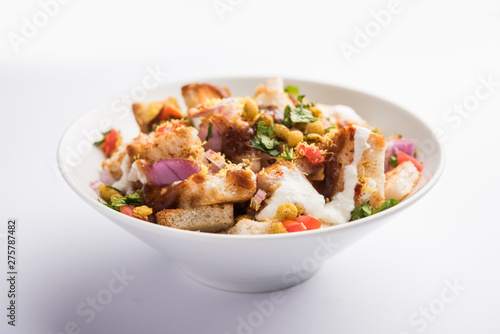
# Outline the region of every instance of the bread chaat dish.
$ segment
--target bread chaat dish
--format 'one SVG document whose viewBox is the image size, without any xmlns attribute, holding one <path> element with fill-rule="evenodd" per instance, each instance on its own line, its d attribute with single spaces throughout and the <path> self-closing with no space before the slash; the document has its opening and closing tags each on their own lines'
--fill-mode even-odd
<svg viewBox="0 0 500 334">
<path fill-rule="evenodd" d="M 181 91 L 186 108 L 181 107 L 174 96 L 161 101 L 132 104 L 132 110 L 141 132 L 129 143 L 123 142 L 119 129 L 111 129 L 95 144 L 104 154 L 101 177 L 90 185 L 98 194 L 103 204 L 128 216 L 173 228 L 204 232 L 248 235 L 290 233 L 318 229 L 345 223 L 375 214 L 396 205 L 413 193 L 420 179 L 423 166 L 418 160 L 414 140 L 390 133 L 387 137 L 378 129 L 370 125 L 351 108 L 344 105 L 329 105 L 310 100 L 295 86 L 285 86 L 281 78 L 269 78 L 265 84 L 257 87 L 253 96 L 233 97 L 229 88 L 205 83 L 194 83 L 183 86 Z"/>
</svg>

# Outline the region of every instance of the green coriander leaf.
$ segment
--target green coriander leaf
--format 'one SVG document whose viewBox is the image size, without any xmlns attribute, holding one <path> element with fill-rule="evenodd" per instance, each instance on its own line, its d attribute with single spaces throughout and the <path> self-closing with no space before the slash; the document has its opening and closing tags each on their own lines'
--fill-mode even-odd
<svg viewBox="0 0 500 334">
<path fill-rule="evenodd" d="M 275 128 L 274 124 L 267 128 L 264 121 L 260 121 L 257 126 L 256 136 L 254 137 L 249 136 L 252 148 L 265 152 L 274 157 L 276 157 L 279 155 L 279 151 L 276 148 L 281 144 L 275 139 L 270 138 L 275 134 L 274 126 Z"/>
<path fill-rule="evenodd" d="M 274 139 L 272 139 L 266 136 L 261 136 L 261 142 L 262 144 L 266 149 L 271 150 L 275 148 L 276 147 L 275 144 L 276 140 Z"/>
<path fill-rule="evenodd" d="M 117 211 L 120 211 L 120 207 L 123 206 L 127 205 L 125 201 L 117 196 L 113 196 L 110 198 L 114 200 L 114 202 L 111 201 L 107 203 L 103 203 L 107 206 Z"/>
<path fill-rule="evenodd" d="M 388 199 L 390 200 L 386 200 L 384 203 L 374 210 L 372 214 L 375 214 L 385 210 L 389 208 L 394 206 L 400 202 L 394 199 Z"/>
<path fill-rule="evenodd" d="M 284 92 L 289 93 L 294 95 L 298 95 L 299 94 L 299 90 L 298 87 L 290 85 L 286 86 L 288 87 L 285 87 Z"/>
<path fill-rule="evenodd" d="M 143 203 L 143 199 L 140 194 L 134 193 L 132 194 L 127 195 L 123 197 L 122 196 L 122 200 L 126 202 L 129 205 L 142 205 Z"/>
<path fill-rule="evenodd" d="M 290 148 L 286 145 L 284 145 L 284 149 L 283 153 L 278 157 L 288 161 L 293 161 L 294 157 L 293 156 L 293 148 Z"/>
<path fill-rule="evenodd" d="M 393 167 L 397 167 L 398 165 L 398 159 L 396 155 L 391 156 L 388 160 L 388 164 Z"/>
<path fill-rule="evenodd" d="M 275 147 L 274 149 L 270 150 L 267 151 L 268 154 L 273 157 L 278 157 L 280 153 L 279 152 Z"/>
<path fill-rule="evenodd" d="M 369 216 L 372 214 L 372 210 L 369 201 L 365 203 L 358 207 L 353 209 L 351 212 L 351 220 L 355 220 Z"/>
<path fill-rule="evenodd" d="M 291 108 L 288 104 L 285 108 L 284 113 L 284 119 L 282 120 L 282 124 L 289 128 L 291 128 L 292 124 L 291 118 L 290 113 L 291 115 Z"/>
<path fill-rule="evenodd" d="M 265 122 L 263 121 L 259 121 L 257 129 L 257 136 L 263 136 L 272 137 L 275 133 L 275 129 L 274 131 L 275 125 L 275 124 L 270 125 L 272 126 L 267 127 Z"/>
<path fill-rule="evenodd" d="M 400 202 L 394 199 L 389 199 L 384 202 L 384 203 L 374 210 L 372 210 L 369 201 L 363 204 L 359 207 L 352 210 L 351 213 L 351 221 L 352 221 L 369 216 L 373 215 L 394 206 Z"/>
<path fill-rule="evenodd" d="M 208 127 L 208 130 L 207 135 L 205 140 L 207 141 L 211 139 L 213 135 L 212 131 L 213 129 L 213 123 L 210 123 Z"/>
<path fill-rule="evenodd" d="M 117 211 L 120 211 L 120 207 L 122 206 L 131 205 L 141 205 L 143 204 L 143 200 L 140 194 L 134 193 L 135 194 L 130 194 L 120 198 L 117 196 L 112 196 L 114 203 L 110 201 L 109 203 L 105 203 L 105 205 Z"/>
<path fill-rule="evenodd" d="M 292 122 L 299 123 L 305 123 L 314 122 L 318 120 L 318 119 L 313 116 L 311 111 L 302 107 L 303 106 L 297 106 L 299 107 L 292 108 L 291 111 L 290 117 L 292 121 Z"/>
<path fill-rule="evenodd" d="M 300 104 L 295 107 L 289 105 L 285 106 L 284 117 L 282 124 L 290 128 L 292 127 L 292 123 L 305 123 L 314 122 L 318 120 L 317 118 L 313 117 L 312 112 L 304 107 L 304 105 Z"/>
</svg>

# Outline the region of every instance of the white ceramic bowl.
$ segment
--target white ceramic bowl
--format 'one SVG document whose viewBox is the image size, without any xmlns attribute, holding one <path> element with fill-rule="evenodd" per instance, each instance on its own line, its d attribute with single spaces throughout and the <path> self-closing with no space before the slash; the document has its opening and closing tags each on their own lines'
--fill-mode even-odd
<svg viewBox="0 0 500 334">
<path fill-rule="evenodd" d="M 295 84 L 310 100 L 328 104 L 344 104 L 352 107 L 372 125 L 377 127 L 387 134 L 403 134 L 408 138 L 414 138 L 425 166 L 427 184 L 411 197 L 396 206 L 381 213 L 347 224 L 312 231 L 275 235 L 248 236 L 201 233 L 175 229 L 153 224 L 126 216 L 99 203 L 96 194 L 89 186 L 89 182 L 99 179 L 100 164 L 103 159 L 102 153 L 91 145 L 99 133 L 111 125 L 120 130 L 126 142 L 140 133 L 130 109 L 123 101 L 117 100 L 88 112 L 74 121 L 64 134 L 58 147 L 58 161 L 61 171 L 71 188 L 87 203 L 122 228 L 174 260 L 191 277 L 207 285 L 221 289 L 242 292 L 262 292 L 286 288 L 301 282 L 312 276 L 324 261 L 351 245 L 400 213 L 419 199 L 436 183 L 443 169 L 444 162 L 441 147 L 430 128 L 413 114 L 385 100 L 357 91 L 329 84 L 285 78 L 285 84 Z M 265 82 L 265 77 L 246 78 L 204 78 L 195 81 L 226 85 L 232 90 L 234 96 L 245 96 L 253 94 L 256 86 Z M 158 100 L 175 95 L 181 102 L 180 87 L 192 80 L 164 85 L 148 92 L 146 100 Z"/>
</svg>

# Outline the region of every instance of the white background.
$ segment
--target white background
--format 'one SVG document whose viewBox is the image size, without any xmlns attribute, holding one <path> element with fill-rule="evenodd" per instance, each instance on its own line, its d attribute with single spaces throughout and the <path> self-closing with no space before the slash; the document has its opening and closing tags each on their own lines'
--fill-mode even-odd
<svg viewBox="0 0 500 334">
<path fill-rule="evenodd" d="M 41 11 L 41 5 L 36 0 L 0 2 L 0 97 L 1 189 L 0 193 L 1 253 L 6 254 L 5 228 L 8 217 L 19 219 L 18 315 L 16 328 L 6 325 L 7 284 L 0 274 L 1 333 L 62 333 L 69 322 L 75 322 L 82 333 L 500 333 L 500 227 L 498 192 L 498 152 L 500 112 L 500 2 L 496 0 L 455 1 L 403 0 L 387 25 L 378 31 L 372 30 L 369 42 L 348 60 L 339 48 L 343 42 L 353 45 L 358 29 L 375 28 L 372 13 L 388 7 L 390 1 L 270 1 L 258 0 L 120 1 L 74 0 L 59 6 L 57 13 L 16 49 L 7 36 L 21 35 L 24 25 Z M 174 263 L 125 232 L 83 203 L 60 178 L 55 166 L 56 146 L 66 126 L 88 109 L 130 92 L 145 76 L 148 67 L 157 67 L 169 73 L 164 82 L 199 76 L 260 74 L 310 78 L 350 86 L 379 95 L 412 110 L 445 135 L 447 166 L 441 181 L 426 197 L 390 223 L 326 263 L 315 277 L 292 290 L 284 290 L 284 300 L 256 326 L 242 328 L 241 321 L 255 323 L 257 304 L 269 299 L 269 294 L 241 294 L 218 291 L 199 284 L 184 276 Z M 136 277 L 90 322 L 76 313 L 77 306 L 107 287 L 115 269 Z M 497 81 L 490 95 L 457 119 L 452 107 L 474 99 L 475 90 L 482 85 L 480 78 Z M 447 280 L 462 286 L 451 303 L 442 302 Z M 213 4 L 231 5 L 231 9 L 219 15 Z M 418 313 L 431 308 L 427 321 Z M 6 255 L 0 256 L 4 273 Z M 446 115 L 455 117 L 455 121 L 445 120 Z"/>
</svg>

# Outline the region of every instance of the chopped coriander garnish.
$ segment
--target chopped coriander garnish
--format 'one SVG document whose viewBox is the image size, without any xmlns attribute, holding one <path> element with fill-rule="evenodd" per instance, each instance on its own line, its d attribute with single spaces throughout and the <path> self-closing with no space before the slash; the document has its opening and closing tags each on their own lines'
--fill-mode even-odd
<svg viewBox="0 0 500 334">
<path fill-rule="evenodd" d="M 284 92 L 289 93 L 294 95 L 298 95 L 299 94 L 299 90 L 298 87 L 292 85 L 288 85 L 288 86 L 284 88 Z"/>
<path fill-rule="evenodd" d="M 253 148 L 264 152 L 276 158 L 279 154 L 277 148 L 281 143 L 275 139 L 272 139 L 275 133 L 274 127 L 276 126 L 273 123 L 270 127 L 266 127 L 266 126 L 264 121 L 259 121 L 256 136 L 254 137 L 249 136 L 252 145 L 250 146 Z"/>
<path fill-rule="evenodd" d="M 370 205 L 369 202 L 365 202 L 367 203 L 364 203 L 360 206 L 356 208 L 354 208 L 351 212 L 351 220 L 356 220 L 365 217 L 369 216 L 372 214 L 372 210 Z"/>
<path fill-rule="evenodd" d="M 303 104 L 303 98 L 306 96 L 304 95 L 300 95 L 297 97 L 297 101 L 298 100 L 300 105 L 302 105 L 302 107 L 307 108 L 315 106 L 315 103 L 311 102 L 313 103 L 307 104 Z"/>
<path fill-rule="evenodd" d="M 381 205 L 372 212 L 372 214 L 375 214 L 385 210 L 389 208 L 394 206 L 400 202 L 394 199 L 390 199 L 388 200 L 387 200 Z"/>
<path fill-rule="evenodd" d="M 278 157 L 288 161 L 293 161 L 294 157 L 293 156 L 293 148 L 290 148 L 286 145 L 284 145 L 284 149 L 283 153 Z"/>
<path fill-rule="evenodd" d="M 143 204 L 143 200 L 140 194 L 136 193 L 132 194 L 130 194 L 120 198 L 117 196 L 112 196 L 112 199 L 114 199 L 114 203 L 110 201 L 109 203 L 105 203 L 105 205 L 117 211 L 120 211 L 120 207 L 122 206 L 131 205 L 141 205 Z"/>
<path fill-rule="evenodd" d="M 207 135 L 205 140 L 207 141 L 211 139 L 213 135 L 212 131 L 213 129 L 213 123 L 210 123 L 208 127 L 208 130 Z"/>
<path fill-rule="evenodd" d="M 284 118 L 282 124 L 291 129 L 292 122 L 297 123 L 308 123 L 317 121 L 318 119 L 313 116 L 311 111 L 307 109 L 301 104 L 297 105 L 299 106 L 294 107 L 287 105 L 284 112 Z"/>
<path fill-rule="evenodd" d="M 397 167 L 398 165 L 398 159 L 396 155 L 391 156 L 388 160 L 388 164 L 393 167 Z"/>
<path fill-rule="evenodd" d="M 372 210 L 369 201 L 356 208 L 351 211 L 351 221 L 352 221 L 372 215 L 378 213 L 387 209 L 394 206 L 400 202 L 394 199 L 390 199 L 388 200 L 387 200 L 381 205 L 374 210 Z"/>
</svg>

